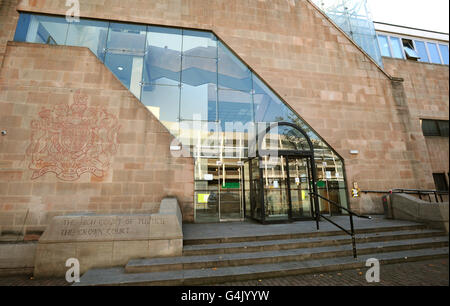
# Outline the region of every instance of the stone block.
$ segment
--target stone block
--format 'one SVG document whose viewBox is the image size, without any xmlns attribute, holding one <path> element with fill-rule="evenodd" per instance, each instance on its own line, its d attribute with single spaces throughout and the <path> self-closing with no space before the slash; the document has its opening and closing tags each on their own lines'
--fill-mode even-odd
<svg viewBox="0 0 450 306">
<path fill-rule="evenodd" d="M 183 242 L 182 221 L 181 212 L 176 198 L 162 200 L 159 208 L 159 212 L 154 214 L 124 214 L 104 215 L 86 214 L 59 216 L 54 217 L 39 241 L 36 253 L 35 266 L 35 277 L 63 276 L 67 270 L 65 264 L 68 258 L 77 258 L 80 263 L 80 272 L 83 273 L 92 268 L 99 268 L 125 265 L 131 259 L 174 256 L 182 255 Z"/>
</svg>

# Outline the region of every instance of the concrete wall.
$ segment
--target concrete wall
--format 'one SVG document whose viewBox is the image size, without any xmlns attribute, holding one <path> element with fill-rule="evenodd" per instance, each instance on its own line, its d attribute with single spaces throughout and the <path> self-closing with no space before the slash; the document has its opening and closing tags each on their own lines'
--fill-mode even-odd
<svg viewBox="0 0 450 306">
<path fill-rule="evenodd" d="M 170 144 L 173 138 L 165 128 L 115 77 L 87 48 L 42 45 L 10 42 L 7 47 L 4 61 L 0 73 L 0 129 L 7 130 L 7 136 L 0 136 L 0 225 L 3 235 L 25 230 L 28 234 L 44 230 L 53 216 L 83 211 L 103 213 L 150 213 L 158 209 L 160 201 L 167 196 L 178 197 L 185 221 L 192 221 L 193 183 L 193 159 L 171 157 Z M 92 140 L 86 145 L 86 139 Z"/>
<path fill-rule="evenodd" d="M 85 17 L 212 30 L 217 35 L 300 114 L 345 160 L 348 184 L 357 181 L 362 189 L 421 188 L 434 188 L 432 173 L 426 145 L 415 122 L 416 111 L 411 111 L 409 100 L 415 89 L 407 83 L 393 82 L 386 73 L 377 66 L 354 44 L 308 1 L 264 0 L 132 0 L 125 1 L 107 0 L 80 0 L 81 17 Z M 18 10 L 64 15 L 66 11 L 65 0 L 22 0 L 18 6 Z M 359 200 L 351 200 L 351 208 L 364 213 L 383 212 L 378 196 L 363 195 Z M 443 80 L 431 86 L 437 89 L 442 97 L 442 106 L 434 106 L 435 100 L 430 101 L 430 115 L 448 110 L 448 87 L 441 87 L 446 77 L 442 72 Z M 360 150 L 359 155 L 352 156 L 349 150 Z M 448 67 L 439 67 L 444 71 L 448 82 Z M 186 190 L 193 189 L 192 185 L 185 185 Z M 402 75 L 389 69 L 394 76 Z"/>
<path fill-rule="evenodd" d="M 390 194 L 390 200 L 392 207 L 392 214 L 394 219 L 419 222 L 427 224 L 430 228 L 443 229 L 448 233 L 449 229 L 449 203 L 432 203 L 420 200 L 413 196 L 405 194 Z"/>
</svg>

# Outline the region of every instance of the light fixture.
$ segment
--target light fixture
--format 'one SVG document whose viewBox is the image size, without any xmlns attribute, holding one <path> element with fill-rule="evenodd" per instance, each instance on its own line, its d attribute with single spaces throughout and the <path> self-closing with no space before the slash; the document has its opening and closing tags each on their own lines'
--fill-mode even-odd
<svg viewBox="0 0 450 306">
<path fill-rule="evenodd" d="M 359 150 L 351 150 L 350 153 L 352 155 L 358 155 L 359 154 Z"/>
<path fill-rule="evenodd" d="M 116 68 L 120 71 L 123 71 L 125 69 L 121 66 L 119 66 Z"/>
</svg>

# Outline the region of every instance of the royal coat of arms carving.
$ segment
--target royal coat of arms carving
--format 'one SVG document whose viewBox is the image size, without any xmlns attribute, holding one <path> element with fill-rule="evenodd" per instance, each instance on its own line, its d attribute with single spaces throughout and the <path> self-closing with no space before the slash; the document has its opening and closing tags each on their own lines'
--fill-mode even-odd
<svg viewBox="0 0 450 306">
<path fill-rule="evenodd" d="M 116 154 L 118 145 L 117 138 L 120 127 L 117 117 L 109 113 L 103 108 L 89 107 L 87 96 L 78 91 L 74 94 L 74 103 L 70 105 L 60 104 L 51 109 L 44 109 L 39 114 L 39 119 L 31 122 L 32 135 L 30 145 L 27 150 L 27 154 L 32 157 L 29 167 L 33 172 L 32 179 L 36 179 L 48 173 L 55 173 L 58 178 L 65 181 L 74 181 L 79 179 L 82 174 L 89 173 L 99 178 L 104 177 L 111 164 L 112 157 Z"/>
</svg>

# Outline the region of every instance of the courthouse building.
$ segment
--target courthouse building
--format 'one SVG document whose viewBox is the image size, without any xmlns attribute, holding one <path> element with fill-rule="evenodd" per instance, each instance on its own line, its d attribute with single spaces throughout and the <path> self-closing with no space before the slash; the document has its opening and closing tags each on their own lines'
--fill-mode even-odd
<svg viewBox="0 0 450 306">
<path fill-rule="evenodd" d="M 54 216 L 78 213 L 115 214 L 140 214 L 154 211 L 164 197 L 177 197 L 185 223 L 211 223 L 251 219 L 264 223 L 310 220 L 317 209 L 326 214 L 336 215 L 345 213 L 323 201 L 314 202 L 313 192 L 358 212 L 374 214 L 384 213 L 380 193 L 363 193 L 354 199 L 351 190 L 356 185 L 363 191 L 386 191 L 397 188 L 429 190 L 448 190 L 449 156 L 449 67 L 448 34 L 371 22 L 363 1 L 259 0 L 79 0 L 80 19 L 65 17 L 77 10 L 66 6 L 66 0 L 0 0 L 0 194 L 0 228 L 2 237 L 19 234 L 40 235 Z"/>
</svg>

